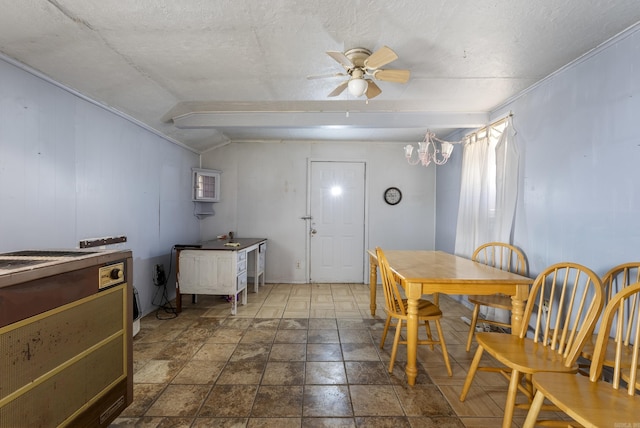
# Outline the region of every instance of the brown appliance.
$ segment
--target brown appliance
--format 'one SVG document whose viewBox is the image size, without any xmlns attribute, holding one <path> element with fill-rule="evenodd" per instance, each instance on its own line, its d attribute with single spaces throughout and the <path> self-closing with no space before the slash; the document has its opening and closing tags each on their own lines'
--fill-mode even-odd
<svg viewBox="0 0 640 428">
<path fill-rule="evenodd" d="M 27 250 L 0 254 L 0 427 L 33 427 L 66 426 L 106 427 L 133 401 L 132 338 L 133 307 L 132 300 L 132 252 L 127 250 L 73 250 Z"/>
</svg>

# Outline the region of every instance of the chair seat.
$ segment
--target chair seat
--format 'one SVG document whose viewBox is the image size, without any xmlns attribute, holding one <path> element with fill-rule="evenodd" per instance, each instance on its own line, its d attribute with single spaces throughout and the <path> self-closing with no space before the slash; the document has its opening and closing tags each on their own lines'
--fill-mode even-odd
<svg viewBox="0 0 640 428">
<path fill-rule="evenodd" d="M 470 303 L 479 305 L 484 306 L 488 306 L 501 309 L 508 310 L 510 311 L 512 308 L 512 302 L 510 296 L 495 294 L 493 295 L 471 295 L 467 297 Z"/>
<path fill-rule="evenodd" d="M 614 422 L 622 426 L 631 426 L 639 421 L 640 395 L 629 396 L 625 389 L 613 389 L 611 385 L 605 382 L 591 382 L 587 376 L 552 373 L 535 373 L 533 377 L 533 383 L 536 388 L 543 392 L 546 397 L 556 404 L 561 403 L 560 409 L 584 426 L 613 426 Z"/>
<path fill-rule="evenodd" d="M 376 253 L 381 274 L 383 289 L 385 297 L 385 311 L 387 315 L 380 344 L 382 350 L 393 318 L 396 318 L 394 340 L 389 362 L 388 372 L 392 374 L 399 343 L 409 345 L 409 333 L 404 341 L 400 341 L 402 329 L 408 325 L 408 299 L 404 298 L 398 287 L 398 283 L 381 248 L 376 247 Z M 433 351 L 435 344 L 440 346 L 448 375 L 452 376 L 451 366 L 440 321 L 442 313 L 438 305 L 426 299 L 418 299 L 416 303 L 417 321 L 423 323 L 427 334 L 427 340 L 420 340 L 416 337 L 412 339 L 412 345 L 429 345 Z M 437 340 L 432 334 L 430 322 L 435 324 L 437 332 Z"/>
<path fill-rule="evenodd" d="M 614 367 L 616 354 L 616 342 L 610 339 L 607 344 L 603 365 L 609 367 Z M 632 346 L 622 346 L 620 358 L 621 358 L 620 367 L 625 368 L 631 367 L 633 349 Z M 591 341 L 586 343 L 581 353 L 582 356 L 588 360 L 592 360 L 596 336 L 594 336 Z"/>
<path fill-rule="evenodd" d="M 419 299 L 418 302 L 418 317 L 433 317 L 442 316 L 442 313 L 439 307 L 433 303 L 427 300 Z M 407 306 L 407 299 L 403 299 L 403 302 L 406 308 Z"/>
<path fill-rule="evenodd" d="M 476 339 L 479 344 L 496 359 L 503 364 L 522 373 L 550 372 L 573 373 L 577 372 L 578 366 L 565 367 L 562 355 L 553 350 L 548 347 L 527 338 L 523 339 L 513 335 L 500 333 L 486 332 L 482 332 L 476 334 Z"/>
</svg>

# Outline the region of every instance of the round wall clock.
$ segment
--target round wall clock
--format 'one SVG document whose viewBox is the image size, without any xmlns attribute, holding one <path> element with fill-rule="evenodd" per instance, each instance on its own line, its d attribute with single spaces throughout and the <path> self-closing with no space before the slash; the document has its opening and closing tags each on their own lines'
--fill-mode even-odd
<svg viewBox="0 0 640 428">
<path fill-rule="evenodd" d="M 394 187 L 388 187 L 384 192 L 383 196 L 386 203 L 390 205 L 394 205 L 398 204 L 401 200 L 402 198 L 402 194 L 400 190 L 398 188 Z"/>
</svg>

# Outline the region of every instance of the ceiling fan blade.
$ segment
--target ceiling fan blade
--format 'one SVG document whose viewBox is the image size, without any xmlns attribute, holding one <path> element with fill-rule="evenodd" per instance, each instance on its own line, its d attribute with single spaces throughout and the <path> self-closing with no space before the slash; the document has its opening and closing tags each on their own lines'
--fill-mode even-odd
<svg viewBox="0 0 640 428">
<path fill-rule="evenodd" d="M 364 62 L 365 68 L 372 69 L 376 69 L 385 65 L 397 59 L 398 57 L 396 53 L 393 50 L 386 46 L 384 46 L 369 56 Z"/>
<path fill-rule="evenodd" d="M 354 65 L 350 59 L 342 52 L 336 51 L 327 51 L 326 53 L 336 61 L 342 65 L 346 68 L 350 68 L 354 67 Z"/>
<path fill-rule="evenodd" d="M 410 71 L 401 69 L 385 69 L 374 71 L 373 75 L 375 79 L 385 81 L 400 83 L 405 83 L 409 81 L 410 75 Z"/>
<path fill-rule="evenodd" d="M 376 85 L 376 83 L 371 80 L 367 80 L 368 84 L 368 86 L 367 90 L 365 94 L 368 100 L 377 96 L 382 92 L 380 88 Z"/>
<path fill-rule="evenodd" d="M 343 73 L 332 73 L 334 74 L 315 75 L 311 75 L 307 76 L 308 81 L 309 80 L 318 79 L 330 78 L 339 77 L 343 77 L 348 76 L 347 74 Z"/>
<path fill-rule="evenodd" d="M 349 81 L 347 80 L 338 85 L 329 95 L 328 93 L 328 97 L 334 97 L 339 95 L 347 88 L 348 84 Z"/>
</svg>

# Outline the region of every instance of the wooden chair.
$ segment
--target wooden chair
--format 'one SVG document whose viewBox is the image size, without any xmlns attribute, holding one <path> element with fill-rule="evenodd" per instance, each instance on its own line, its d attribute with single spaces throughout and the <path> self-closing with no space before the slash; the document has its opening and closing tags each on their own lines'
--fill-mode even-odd
<svg viewBox="0 0 640 428">
<path fill-rule="evenodd" d="M 598 333 L 589 377 L 578 375 L 550 373 L 535 373 L 532 378 L 533 385 L 537 391 L 524 424 L 525 428 L 537 425 L 558 425 L 549 421 L 536 421 L 546 399 L 583 426 L 588 427 L 621 426 L 619 427 L 636 426 L 640 421 L 640 396 L 636 395 L 638 384 L 638 363 L 640 359 L 640 283 L 636 283 L 623 289 L 612 298 L 604 310 L 601 327 Z M 609 333 L 613 325 L 615 333 L 614 338 L 617 343 L 612 383 L 608 383 L 601 380 L 604 363 L 607 358 L 608 344 L 612 342 Z M 631 359 L 634 363 L 625 374 L 620 364 L 624 354 L 623 338 L 630 337 L 630 342 L 633 343 Z M 621 376 L 625 380 L 627 388 L 621 388 Z M 626 318 L 620 316 L 624 307 L 632 310 L 625 310 Z"/>
<path fill-rule="evenodd" d="M 482 332 L 476 334 L 478 345 L 459 399 L 464 401 L 468 393 L 481 359 L 485 351 L 507 368 L 505 375 L 510 379 L 503 421 L 503 428 L 511 427 L 515 407 L 528 408 L 533 395 L 531 376 L 537 372 L 576 373 L 578 369 L 576 362 L 585 343 L 592 334 L 603 304 L 603 291 L 599 277 L 591 270 L 578 264 L 567 262 L 552 265 L 539 274 L 533 283 L 523 315 L 522 328 L 518 335 L 512 335 L 500 333 Z M 516 405 L 516 395 L 519 390 L 528 397 L 528 402 Z"/>
<path fill-rule="evenodd" d="M 630 262 L 616 266 L 608 271 L 602 278 L 602 282 L 604 290 L 604 305 L 606 306 L 613 296 L 628 286 L 635 283 L 640 282 L 640 262 Z M 620 369 L 631 368 L 632 343 L 628 334 L 621 338 L 622 342 L 622 351 L 620 354 Z M 614 336 L 614 340 L 608 342 L 608 348 L 604 355 L 603 366 L 613 368 L 615 365 L 615 360 L 618 338 Z M 587 342 L 582 352 L 582 357 L 590 361 L 592 361 L 597 335 L 593 335 L 590 341 Z M 581 366 L 581 372 L 587 371 L 587 376 L 590 364 L 585 364 Z M 624 318 L 625 309 L 631 309 L 627 307 L 620 307 L 621 314 Z"/>
<path fill-rule="evenodd" d="M 397 282 L 384 254 L 384 253 L 378 246 L 376 249 L 378 264 L 381 275 L 385 299 L 385 310 L 387 316 L 380 345 L 382 350 L 392 319 L 397 319 L 396 329 L 388 372 L 392 373 L 397 351 L 398 345 L 408 343 L 405 341 L 400 341 L 400 337 L 403 324 L 407 319 L 407 300 L 402 298 Z M 435 304 L 427 300 L 420 299 L 418 303 L 418 322 L 424 322 L 428 340 L 418 340 L 418 345 L 430 345 L 432 349 L 435 344 L 440 345 L 447 370 L 449 376 L 452 376 L 452 372 L 440 320 L 442 317 L 442 313 L 439 307 Z M 433 339 L 429 322 L 434 321 L 437 330 L 438 340 Z"/>
<path fill-rule="evenodd" d="M 527 266 L 525 257 L 521 250 L 514 246 L 506 243 L 496 242 L 492 242 L 481 245 L 477 248 L 472 255 L 471 260 L 503 270 L 527 276 Z M 510 311 L 512 307 L 511 297 L 503 294 L 496 294 L 492 295 L 469 295 L 468 299 L 474 306 L 466 347 L 466 351 L 469 352 L 478 321 L 481 307 L 488 307 Z M 507 329 L 511 326 L 510 322 L 503 322 L 493 319 L 482 319 L 482 323 L 498 326 Z"/>
</svg>

